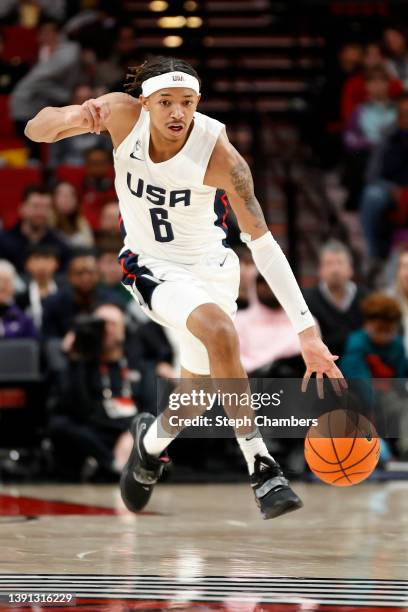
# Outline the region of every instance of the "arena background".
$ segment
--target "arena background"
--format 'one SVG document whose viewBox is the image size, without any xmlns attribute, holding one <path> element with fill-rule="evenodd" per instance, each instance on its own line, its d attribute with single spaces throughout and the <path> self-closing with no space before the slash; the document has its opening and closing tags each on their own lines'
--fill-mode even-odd
<svg viewBox="0 0 408 612">
<path fill-rule="evenodd" d="M 405 29 L 407 2 L 385 1 L 281 2 L 269 0 L 101 1 L 6 0 L 0 6 L 0 184 L 1 366 L 0 474 L 3 481 L 115 481 L 119 471 L 110 469 L 116 442 L 126 429 L 128 420 L 94 426 L 92 410 L 99 411 L 104 379 L 89 384 L 95 407 L 85 415 L 77 408 L 90 398 L 74 395 L 66 380 L 76 386 L 78 373 L 65 374 L 71 367 L 67 339 L 78 314 L 92 314 L 100 304 L 115 304 L 121 308 L 127 329 L 125 350 L 136 409 L 153 409 L 155 376 L 172 377 L 177 373 L 177 354 L 172 339 L 144 318 L 120 285 L 121 271 L 115 257 L 121 246 L 110 142 L 107 136 L 87 135 L 54 144 L 35 144 L 24 136 L 25 123 L 43 107 L 79 103 L 109 91 L 122 91 L 128 67 L 138 65 L 153 54 L 178 55 L 192 63 L 203 81 L 200 110 L 226 123 L 230 138 L 251 165 L 258 197 L 271 231 L 286 253 L 329 347 L 342 355 L 346 375 L 355 367 L 344 355 L 348 333 L 362 326 L 360 305 L 338 312 L 331 322 L 319 299 L 320 274 L 340 274 L 340 285 L 347 286 L 347 248 L 351 256 L 358 296 L 381 291 L 378 308 L 391 308 L 394 297 L 403 312 L 397 332 L 408 347 L 408 266 L 404 250 L 408 235 L 406 126 L 399 127 L 397 113 L 407 121 L 408 51 Z M 232 213 L 228 217 L 228 241 L 242 259 L 242 280 L 238 326 L 249 373 L 259 376 L 302 376 L 302 364 L 292 336 L 258 361 L 252 354 L 263 351 L 277 326 L 283 337 L 289 334 L 275 303 L 265 324 L 256 312 L 248 318 L 248 305 L 255 299 L 255 270 L 245 247 L 241 247 Z M 204 442 L 192 462 L 190 441 L 177 442 L 173 449 L 179 469 L 170 478 L 185 480 L 240 478 L 235 469 L 243 464 L 237 450 L 221 440 Z M 376 477 L 404 476 L 407 448 L 394 441 L 388 442 Z M 276 442 L 272 449 L 294 475 L 308 478 L 301 445 Z M 400 134 L 395 155 L 400 161 L 398 168 L 370 171 L 374 159 L 394 129 Z M 392 378 L 406 376 L 406 355 L 399 364 L 383 363 L 369 375 Z M 375 207 L 379 194 L 386 203 L 376 227 L 364 227 L 362 206 Z M 85 344 L 98 346 L 98 331 L 90 327 L 83 330 Z M 87 446 L 88 435 L 104 448 L 97 460 Z M 319 268 L 320 249 L 329 241 L 326 273 Z M 263 333 L 248 341 L 253 325 Z M 69 427 L 72 437 L 60 436 Z M 77 431 L 78 423 L 91 431 Z M 87 376 L 102 376 L 97 369 Z"/>
</svg>

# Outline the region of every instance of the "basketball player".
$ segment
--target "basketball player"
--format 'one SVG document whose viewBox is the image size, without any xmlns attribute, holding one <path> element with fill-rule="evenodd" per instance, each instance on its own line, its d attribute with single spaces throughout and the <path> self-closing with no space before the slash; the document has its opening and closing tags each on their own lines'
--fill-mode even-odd
<svg viewBox="0 0 408 612">
<path fill-rule="evenodd" d="M 340 387 L 345 383 L 332 355 L 319 337 L 313 320 L 285 256 L 267 228 L 261 208 L 256 198 L 250 168 L 229 141 L 223 124 L 196 111 L 200 97 L 200 80 L 192 66 L 183 60 L 167 57 L 154 57 L 130 73 L 125 89 L 129 93 L 110 93 L 77 106 L 43 109 L 27 124 L 26 135 L 34 141 L 54 142 L 67 137 L 90 132 L 109 131 L 114 146 L 115 184 L 119 199 L 124 245 L 119 257 L 124 274 L 123 282 L 152 320 L 179 331 L 182 378 L 195 378 L 209 375 L 215 379 L 246 379 L 246 374 L 240 362 L 239 345 L 233 322 L 239 283 L 239 264 L 236 254 L 225 245 L 225 220 L 229 200 L 239 223 L 242 239 L 251 250 L 255 264 L 286 311 L 298 334 L 306 367 L 304 386 L 315 372 L 320 388 L 325 374 Z M 150 414 L 140 413 L 131 426 L 134 446 L 121 478 L 121 491 L 126 507 L 137 512 L 146 505 L 153 488 L 169 459 L 165 451 L 170 439 L 160 436 L 161 422 Z M 237 438 L 246 460 L 256 501 L 264 518 L 271 518 L 301 507 L 303 503 L 290 487 L 279 466 L 270 455 L 258 431 Z"/>
</svg>

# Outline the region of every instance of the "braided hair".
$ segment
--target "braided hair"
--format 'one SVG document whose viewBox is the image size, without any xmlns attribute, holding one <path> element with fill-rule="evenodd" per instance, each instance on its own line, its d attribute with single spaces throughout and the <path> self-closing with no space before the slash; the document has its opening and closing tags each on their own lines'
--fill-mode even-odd
<svg viewBox="0 0 408 612">
<path fill-rule="evenodd" d="M 144 81 L 152 77 L 170 72 L 177 71 L 186 73 L 200 80 L 196 71 L 189 63 L 184 60 L 178 58 L 161 56 L 153 56 L 137 67 L 129 67 L 124 86 L 124 90 L 131 95 L 138 97 L 141 93 L 141 86 Z"/>
</svg>

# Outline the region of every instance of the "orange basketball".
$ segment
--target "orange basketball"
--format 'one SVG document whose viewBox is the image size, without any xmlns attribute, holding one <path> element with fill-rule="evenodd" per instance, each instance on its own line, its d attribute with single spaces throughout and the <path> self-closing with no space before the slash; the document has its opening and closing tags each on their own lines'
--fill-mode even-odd
<svg viewBox="0 0 408 612">
<path fill-rule="evenodd" d="M 380 440 L 376 431 L 372 424 L 366 417 L 351 410 L 336 410 L 324 414 L 319 417 L 317 426 L 311 426 L 305 439 L 305 459 L 311 470 L 318 478 L 329 484 L 337 486 L 349 486 L 362 482 L 373 472 L 378 462 L 380 451 Z"/>
</svg>

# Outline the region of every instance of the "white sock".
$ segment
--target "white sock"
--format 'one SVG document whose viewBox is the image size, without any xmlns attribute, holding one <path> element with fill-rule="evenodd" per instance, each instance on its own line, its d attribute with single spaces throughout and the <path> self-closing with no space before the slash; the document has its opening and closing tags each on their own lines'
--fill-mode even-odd
<svg viewBox="0 0 408 612">
<path fill-rule="evenodd" d="M 158 422 L 160 417 L 158 417 L 152 424 L 147 431 L 143 439 L 143 445 L 147 453 L 154 456 L 159 456 L 167 447 L 170 443 L 176 436 L 171 437 L 168 433 L 164 434 L 162 426 Z"/>
<path fill-rule="evenodd" d="M 249 473 L 251 476 L 254 472 L 255 456 L 258 454 L 262 456 L 272 457 L 269 453 L 267 448 L 262 438 L 259 434 L 258 429 L 247 438 L 241 437 L 237 437 L 237 441 L 242 451 L 246 461 L 248 468 Z"/>
</svg>

